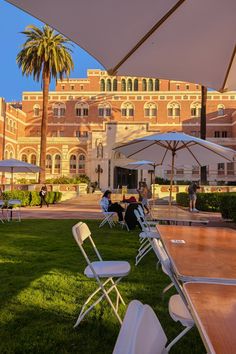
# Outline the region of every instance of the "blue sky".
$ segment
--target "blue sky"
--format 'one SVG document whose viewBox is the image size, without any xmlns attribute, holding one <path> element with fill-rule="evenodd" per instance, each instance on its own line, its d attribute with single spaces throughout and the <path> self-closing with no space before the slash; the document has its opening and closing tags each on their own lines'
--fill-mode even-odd
<svg viewBox="0 0 236 354">
<path fill-rule="evenodd" d="M 16 54 L 21 50 L 21 45 L 24 41 L 24 36 L 20 32 L 24 30 L 27 25 L 32 24 L 39 26 L 43 26 L 43 23 L 39 21 L 13 6 L 2 0 L 0 0 L 0 41 L 1 45 L 0 64 L 1 75 L 0 76 L 0 97 L 4 97 L 6 101 L 21 100 L 22 91 L 34 91 L 41 90 L 41 84 L 33 81 L 32 77 L 27 78 L 22 76 L 21 72 L 16 63 Z M 86 77 L 86 71 L 90 68 L 102 68 L 101 65 L 84 51 L 76 45 L 73 46 L 73 57 L 75 68 L 70 77 Z M 55 86 L 53 81 L 51 88 L 52 90 Z"/>
</svg>

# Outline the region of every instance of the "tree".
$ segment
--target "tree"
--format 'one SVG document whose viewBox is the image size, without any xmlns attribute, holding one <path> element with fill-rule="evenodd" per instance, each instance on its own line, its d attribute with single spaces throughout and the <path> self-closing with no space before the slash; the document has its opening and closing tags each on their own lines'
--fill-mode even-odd
<svg viewBox="0 0 236 354">
<path fill-rule="evenodd" d="M 205 86 L 201 86 L 201 114 L 200 133 L 200 138 L 205 140 L 206 138 L 206 109 L 207 93 L 207 89 Z M 206 184 L 207 182 L 207 173 L 206 166 L 202 166 L 201 169 L 201 184 Z"/>
<path fill-rule="evenodd" d="M 55 32 L 52 28 L 46 25 L 41 29 L 33 25 L 31 25 L 26 27 L 22 34 L 24 34 L 27 38 L 26 42 L 22 45 L 22 49 L 18 54 L 16 60 L 18 65 L 22 70 L 23 75 L 29 76 L 33 75 L 34 80 L 38 81 L 42 80 L 43 98 L 43 105 L 41 127 L 40 158 L 40 163 L 41 171 L 39 177 L 39 183 L 45 183 L 46 167 L 46 158 L 47 136 L 48 114 L 49 86 L 52 78 L 57 80 L 58 76 L 61 80 L 65 74 L 68 77 L 71 71 L 74 67 L 73 61 L 71 55 L 72 51 L 70 47 L 71 43 L 67 38 L 60 34 Z"/>
</svg>

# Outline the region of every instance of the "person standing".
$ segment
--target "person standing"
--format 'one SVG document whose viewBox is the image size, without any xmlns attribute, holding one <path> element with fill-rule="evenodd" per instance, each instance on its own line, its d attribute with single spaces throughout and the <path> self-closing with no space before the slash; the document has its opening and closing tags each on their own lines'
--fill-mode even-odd
<svg viewBox="0 0 236 354">
<path fill-rule="evenodd" d="M 138 191 L 140 196 L 142 197 L 140 198 L 142 203 L 143 208 L 145 208 L 147 212 L 148 215 L 150 212 L 148 204 L 148 196 L 149 192 L 146 182 L 143 182 L 141 187 Z"/>
<path fill-rule="evenodd" d="M 47 188 L 45 184 L 43 187 L 42 185 L 42 187 L 39 194 L 40 196 L 40 208 L 42 208 L 42 205 L 44 204 L 48 205 L 46 206 L 49 207 L 49 203 L 46 200 L 47 192 Z"/>
<path fill-rule="evenodd" d="M 199 212 L 197 208 L 196 210 L 197 193 L 197 189 L 201 188 L 194 182 L 191 182 L 191 183 L 188 188 L 189 200 L 189 211 L 192 212 Z"/>
</svg>

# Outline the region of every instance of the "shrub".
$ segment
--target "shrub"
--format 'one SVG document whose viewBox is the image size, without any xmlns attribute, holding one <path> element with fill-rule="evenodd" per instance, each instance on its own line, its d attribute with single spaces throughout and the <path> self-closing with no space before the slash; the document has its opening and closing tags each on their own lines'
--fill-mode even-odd
<svg viewBox="0 0 236 354">
<path fill-rule="evenodd" d="M 76 184 L 85 183 L 89 184 L 90 180 L 88 176 L 84 175 L 77 175 L 79 176 L 69 177 L 65 176 L 61 176 L 56 178 L 47 179 L 46 182 L 46 183 L 51 184 Z"/>
<path fill-rule="evenodd" d="M 236 221 L 236 193 L 223 193 L 223 194 L 220 201 L 220 210 L 223 218 L 226 219 L 234 219 L 232 220 Z"/>
<path fill-rule="evenodd" d="M 220 211 L 223 218 L 228 219 L 232 219 L 236 218 L 236 192 L 226 193 L 215 193 L 197 193 L 197 199 L 196 206 L 198 210 L 205 211 Z M 188 193 L 177 193 L 176 198 L 177 204 L 182 205 L 180 206 L 188 207 L 189 203 L 189 198 Z"/>
<path fill-rule="evenodd" d="M 27 205 L 35 206 L 40 204 L 40 199 L 39 192 L 35 191 L 22 191 L 16 190 L 14 191 L 9 191 L 3 192 L 3 199 L 7 201 L 10 199 L 18 199 L 22 201 L 22 206 L 29 206 Z M 48 192 L 46 197 L 47 201 L 51 204 L 59 202 L 61 200 L 62 194 L 61 192 Z"/>
</svg>

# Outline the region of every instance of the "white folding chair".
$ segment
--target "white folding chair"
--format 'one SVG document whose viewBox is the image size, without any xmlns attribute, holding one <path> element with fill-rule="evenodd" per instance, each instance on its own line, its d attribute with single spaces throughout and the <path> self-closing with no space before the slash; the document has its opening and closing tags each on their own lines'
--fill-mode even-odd
<svg viewBox="0 0 236 354">
<path fill-rule="evenodd" d="M 144 305 L 140 302 L 134 299 L 129 305 L 122 325 L 112 354 L 160 354 L 169 353 L 170 348 L 182 337 L 178 336 L 166 347 L 167 342 L 167 338 L 165 333 L 156 315 L 152 309 L 149 305 Z"/>
<path fill-rule="evenodd" d="M 103 216 L 104 217 L 101 223 L 100 222 L 99 228 L 100 228 L 106 224 L 107 222 L 110 227 L 111 228 L 116 225 L 115 224 L 113 218 L 116 213 L 114 212 L 109 212 L 109 211 L 105 209 L 104 205 L 101 202 L 100 204 Z"/>
<path fill-rule="evenodd" d="M 119 322 L 122 323 L 122 321 L 118 313 L 119 300 L 124 304 L 125 303 L 121 295 L 116 286 L 123 277 L 128 275 L 130 271 L 130 264 L 125 261 L 103 261 L 101 256 L 93 241 L 90 231 L 88 227 L 85 223 L 80 222 L 73 226 L 72 231 L 74 237 L 88 265 L 87 266 L 84 271 L 84 274 L 89 278 L 94 278 L 97 282 L 99 286 L 88 298 L 82 307 L 81 311 L 74 327 L 78 326 L 78 325 L 82 320 L 99 302 L 105 298 L 110 305 Z M 88 256 L 83 247 L 83 243 L 87 238 L 90 241 L 93 249 L 98 259 L 98 261 L 91 262 Z M 116 305 L 115 307 L 109 295 L 109 293 L 114 289 L 116 293 Z M 99 298 L 98 298 L 89 306 L 91 302 L 95 295 L 99 295 L 99 293 L 102 293 Z M 114 281 L 113 278 L 117 278 Z"/>
<path fill-rule="evenodd" d="M 3 209 L 5 205 L 5 201 L 4 200 L 0 200 L 0 220 L 3 224 L 4 222 L 4 220 Z"/>
<path fill-rule="evenodd" d="M 138 265 L 142 258 L 148 254 L 152 249 L 152 239 L 155 238 L 159 239 L 160 238 L 159 234 L 156 229 L 157 228 L 151 228 L 149 224 L 146 221 L 145 216 L 143 210 L 141 206 L 139 206 L 138 209 L 134 209 L 134 213 L 139 223 L 142 230 L 143 231 L 139 234 L 140 240 L 140 244 L 136 258 L 135 265 Z"/>
<path fill-rule="evenodd" d="M 17 199 L 9 199 L 7 203 L 7 220 L 10 221 L 11 221 L 13 217 L 13 213 L 14 211 L 17 215 L 18 221 L 21 222 L 21 204 L 22 204 L 21 200 Z"/>
</svg>

